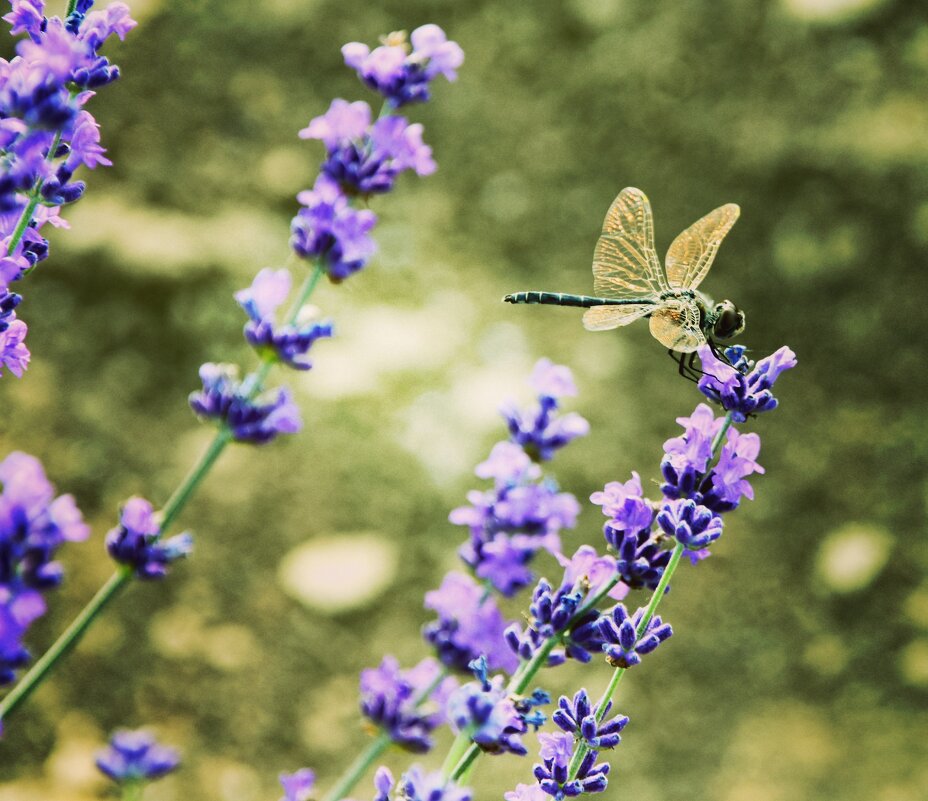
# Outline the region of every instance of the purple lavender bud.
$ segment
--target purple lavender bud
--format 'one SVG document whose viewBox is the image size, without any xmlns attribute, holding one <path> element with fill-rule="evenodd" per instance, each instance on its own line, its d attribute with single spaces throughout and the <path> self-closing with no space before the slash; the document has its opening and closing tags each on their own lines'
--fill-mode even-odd
<svg viewBox="0 0 928 801">
<path fill-rule="evenodd" d="M 21 377 L 27 368 L 31 358 L 31 354 L 24 341 L 28 330 L 26 325 L 22 320 L 14 319 L 4 323 L 4 328 L 0 332 L 0 364 L 7 369 L 17 378 Z M 10 313 L 6 313 L 9 320 Z"/>
<path fill-rule="evenodd" d="M 569 766 L 573 755 L 575 740 L 570 734 L 563 732 L 539 734 L 540 754 L 544 764 L 534 766 L 534 774 L 542 790 L 557 801 L 570 797 L 574 797 L 587 793 L 598 793 L 606 789 L 609 765 L 605 763 L 595 764 L 598 753 L 594 750 L 588 752 L 580 764 L 575 778 L 568 782 Z"/>
<path fill-rule="evenodd" d="M 738 506 L 742 497 L 753 499 L 753 488 L 745 478 L 754 473 L 764 474 L 764 468 L 756 462 L 760 447 L 760 438 L 756 433 L 742 434 L 733 429 L 729 429 L 717 463 L 709 476 L 710 488 L 704 492 L 703 503 L 714 511 L 719 512 L 730 511 Z"/>
<path fill-rule="evenodd" d="M 698 550 L 706 547 L 721 536 L 723 528 L 722 518 L 705 506 L 696 504 L 692 499 L 679 499 L 665 502 L 657 516 L 657 521 L 662 530 L 669 536 L 674 538 L 688 550 Z"/>
<path fill-rule="evenodd" d="M 300 193 L 297 198 L 303 206 L 291 223 L 291 246 L 295 253 L 302 258 L 321 260 L 331 280 L 337 283 L 363 268 L 376 249 L 373 239 L 368 235 L 376 222 L 376 215 L 370 210 L 354 210 L 335 182 L 325 175 L 320 175 L 317 179 L 314 188 Z"/>
<path fill-rule="evenodd" d="M 425 625 L 422 636 L 436 649 L 437 658 L 446 666 L 463 672 L 468 670 L 469 663 L 481 655 L 485 655 L 491 669 L 511 673 L 518 666 L 518 661 L 508 648 L 504 636 L 506 623 L 493 598 L 470 577 L 459 572 L 450 572 L 446 576 L 440 588 L 425 594 L 425 607 L 438 613 L 438 620 Z"/>
<path fill-rule="evenodd" d="M 302 768 L 291 774 L 283 773 L 279 774 L 279 780 L 285 794 L 279 801 L 311 801 L 315 784 L 315 772 L 308 768 Z"/>
<path fill-rule="evenodd" d="M 40 593 L 34 590 L 22 590 L 16 595 L 9 586 L 0 584 L 0 685 L 11 683 L 16 677 L 16 671 L 27 664 L 31 657 L 22 640 L 31 623 L 45 613 L 45 604 Z"/>
<path fill-rule="evenodd" d="M 661 538 L 646 530 L 633 533 L 618 531 L 612 528 L 610 523 L 606 523 L 604 527 L 605 538 L 616 552 L 616 569 L 624 584 L 633 589 L 647 588 L 653 590 L 657 587 L 671 556 L 671 551 L 661 545 Z"/>
<path fill-rule="evenodd" d="M 615 748 L 621 740 L 620 733 L 630 720 L 627 716 L 619 715 L 609 720 L 597 721 L 598 708 L 591 705 L 589 697 L 585 689 L 581 689 L 575 695 L 572 701 L 563 695 L 559 700 L 558 708 L 552 715 L 553 722 L 564 731 L 572 734 L 586 743 L 589 748 L 597 750 Z M 602 717 L 605 718 L 612 706 L 611 700 L 606 706 Z"/>
<path fill-rule="evenodd" d="M 11 0 L 12 11 L 1 18 L 11 26 L 10 34 L 16 36 L 26 32 L 34 41 L 40 41 L 42 28 L 44 20 L 44 0 Z"/>
<path fill-rule="evenodd" d="M 448 698 L 447 712 L 452 729 L 456 732 L 467 731 L 470 737 L 484 752 L 493 754 L 510 753 L 525 755 L 527 751 L 520 737 L 529 731 L 529 725 L 537 728 L 545 722 L 545 716 L 539 712 L 531 713 L 532 708 L 550 703 L 550 697 L 542 691 L 537 691 L 529 698 L 514 699 L 508 695 L 503 685 L 503 676 L 487 677 L 486 659 L 482 656 L 471 664 L 478 681 L 463 685 Z"/>
<path fill-rule="evenodd" d="M 379 119 L 371 125 L 371 112 L 369 106 L 362 102 L 349 103 L 337 98 L 324 115 L 315 118 L 298 134 L 303 139 L 321 139 L 326 146 L 327 156 L 321 171 L 347 194 L 369 195 L 390 192 L 400 172 L 411 169 L 421 176 L 433 173 L 437 167 L 431 156 L 431 149 L 422 142 L 422 124 L 411 124 L 403 117 L 390 115 Z"/>
<path fill-rule="evenodd" d="M 501 594 L 510 597 L 533 581 L 534 577 L 529 565 L 537 552 L 543 549 L 553 553 L 560 549 L 560 529 L 574 526 L 580 508 L 572 494 L 558 492 L 554 482 L 540 480 L 540 471 L 519 445 L 509 442 L 502 442 L 495 445 L 488 460 L 477 466 L 476 475 L 494 479 L 495 489 L 487 492 L 472 491 L 466 496 L 472 505 L 452 510 L 448 520 L 457 525 L 467 525 L 470 529 L 470 540 L 459 551 L 462 560 L 471 567 L 479 578 L 489 580 Z"/>
<path fill-rule="evenodd" d="M 137 577 L 141 579 L 159 579 L 165 577 L 169 563 L 186 556 L 192 551 L 192 536 L 186 532 L 164 540 L 159 539 L 160 527 L 151 503 L 141 497 L 132 497 L 123 505 L 120 515 L 120 525 L 109 532 L 106 538 L 106 547 L 111 557 L 119 563 L 132 566 Z"/>
<path fill-rule="evenodd" d="M 422 694 L 435 682 L 442 668 L 435 659 L 427 658 L 411 669 L 402 671 L 394 657 L 386 656 L 379 668 L 363 670 L 361 674 L 361 712 L 370 721 L 389 734 L 392 740 L 402 748 L 415 753 L 426 753 L 432 746 L 431 732 L 445 721 L 444 707 L 448 697 L 457 687 L 457 681 L 451 677 L 444 679 L 423 699 Z"/>
<path fill-rule="evenodd" d="M 743 422 L 750 416 L 774 409 L 778 403 L 771 390 L 778 377 L 785 371 L 796 366 L 797 362 L 794 352 L 785 346 L 755 364 L 746 358 L 743 348 L 737 347 L 726 349 L 726 356 L 734 365 L 718 360 L 708 345 L 704 345 L 698 350 L 704 373 L 698 383 L 699 390 L 709 399 L 719 404 L 727 411 L 732 413 L 733 421 Z"/>
<path fill-rule="evenodd" d="M 603 514 L 611 518 L 604 531 L 608 543 L 616 550 L 619 546 L 619 539 L 614 537 L 615 532 L 637 533 L 650 528 L 654 514 L 651 504 L 644 498 L 639 475 L 634 471 L 630 480 L 626 482 L 609 482 L 602 491 L 593 493 L 590 497 L 591 502 L 602 506 Z"/>
<path fill-rule="evenodd" d="M 299 410 L 286 388 L 279 388 L 274 396 L 269 393 L 253 398 L 238 377 L 238 369 L 235 365 L 206 363 L 200 367 L 200 377 L 203 383 L 203 391 L 193 392 L 189 397 L 189 405 L 200 418 L 213 420 L 228 427 L 236 441 L 253 444 L 263 444 L 269 442 L 281 434 L 298 432 L 302 426 Z"/>
<path fill-rule="evenodd" d="M 522 447 L 528 455 L 537 461 L 547 461 L 559 450 L 577 438 L 585 436 L 590 432 L 590 424 L 576 412 L 560 416 L 556 415 L 558 407 L 557 396 L 542 393 L 538 399 L 538 406 L 532 409 L 523 410 L 512 404 L 508 404 L 500 410 L 509 428 L 509 434 L 513 441 Z M 564 381 L 545 377 L 543 381 L 535 381 L 543 385 L 546 391 L 563 391 Z M 568 369 L 552 364 L 549 360 L 543 359 L 539 364 L 546 362 L 551 371 Z"/>
<path fill-rule="evenodd" d="M 407 44 L 405 33 L 394 33 L 384 38 L 385 44 L 372 50 L 362 43 L 354 42 L 345 45 L 342 50 L 346 65 L 356 70 L 362 82 L 385 97 L 394 108 L 410 103 L 428 101 L 430 96 L 430 82 L 440 74 L 450 81 L 457 79 L 456 70 L 463 62 L 463 52 L 457 43 L 448 40 L 443 30 L 433 23 L 416 28 L 410 37 L 412 48 Z"/>
<path fill-rule="evenodd" d="M 615 667 L 629 668 L 640 663 L 642 654 L 650 653 L 662 642 L 672 636 L 672 627 L 668 624 L 663 624 L 659 616 L 652 617 L 640 638 L 636 633 L 645 612 L 645 608 L 640 608 L 630 617 L 624 604 L 618 604 L 611 613 L 601 617 L 598 623 L 601 635 L 604 641 L 602 649 L 606 654 L 607 661 Z"/>
<path fill-rule="evenodd" d="M 265 268 L 257 274 L 251 286 L 236 293 L 235 298 L 250 317 L 244 328 L 245 339 L 260 355 L 299 370 L 309 370 L 313 364 L 306 355 L 316 340 L 333 336 L 333 326 L 330 321 L 314 322 L 305 318 L 293 325 L 277 326 L 276 311 L 289 294 L 291 283 L 290 273 L 286 269 L 276 270 Z"/>
<path fill-rule="evenodd" d="M 109 747 L 97 755 L 96 764 L 99 770 L 118 784 L 151 781 L 162 777 L 176 769 L 180 763 L 179 755 L 174 749 L 159 745 L 152 734 L 143 730 L 118 730 L 111 736 Z"/>
<path fill-rule="evenodd" d="M 0 483 L 4 484 L 0 498 L 0 585 L 11 598 L 27 590 L 45 590 L 58 585 L 62 578 L 63 572 L 59 564 L 53 561 L 57 550 L 64 542 L 85 540 L 89 534 L 89 527 L 85 524 L 72 496 L 68 495 L 54 496 L 54 487 L 47 479 L 41 464 L 36 458 L 20 452 L 12 452 L 0 464 Z"/>
</svg>

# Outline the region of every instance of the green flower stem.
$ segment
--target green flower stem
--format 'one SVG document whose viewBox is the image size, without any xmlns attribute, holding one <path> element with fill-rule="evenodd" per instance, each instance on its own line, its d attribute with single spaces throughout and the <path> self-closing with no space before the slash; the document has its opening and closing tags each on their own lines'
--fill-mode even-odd
<svg viewBox="0 0 928 801">
<path fill-rule="evenodd" d="M 31 198 L 21 214 L 10 240 L 6 255 L 8 256 L 12 255 L 22 238 L 33 217 L 35 211 L 39 203 L 38 194 L 37 190 L 29 197 Z"/>
<path fill-rule="evenodd" d="M 53 668 L 70 650 L 77 642 L 107 603 L 113 599 L 131 578 L 131 567 L 120 567 L 101 588 L 54 643 L 0 702 L 0 720 L 5 720 L 12 711 L 25 701 Z"/>
<path fill-rule="evenodd" d="M 132 577 L 132 567 L 120 566 L 53 644 L 0 702 L 0 721 L 5 720 L 21 703 L 25 701 L 65 655 L 71 651 L 104 608 L 115 598 Z M 207 449 L 173 493 L 158 514 L 159 526 L 158 539 L 169 528 L 184 508 L 232 438 L 232 432 L 226 427 L 221 427 Z M 315 288 L 324 270 L 318 261 L 314 270 L 307 278 L 296 301 L 288 314 L 287 323 L 291 325 Z M 273 363 L 265 361 L 259 370 L 252 391 L 252 396 L 260 391 Z"/>
<path fill-rule="evenodd" d="M 38 179 L 29 196 L 30 200 L 22 212 L 11 237 L 6 256 L 10 256 L 15 250 L 32 220 L 40 201 L 40 195 L 43 181 Z M 52 143 L 46 156 L 46 161 L 51 162 L 61 142 L 62 134 L 60 128 L 54 135 Z M 71 91 L 69 100 L 74 98 L 77 92 Z M 33 268 L 33 266 L 24 272 L 29 273 Z M 76 0 L 71 0 L 71 3 L 76 4 Z"/>
<path fill-rule="evenodd" d="M 121 801 L 140 801 L 146 783 L 142 781 L 131 781 L 121 785 Z"/>
<path fill-rule="evenodd" d="M 481 751 L 479 747 L 475 744 L 471 744 L 471 746 L 467 749 L 451 774 L 450 779 L 456 783 L 465 782 L 470 775 L 476 760 L 480 755 Z"/>
<path fill-rule="evenodd" d="M 338 781 L 323 798 L 323 801 L 338 801 L 345 797 L 384 751 L 388 748 L 392 741 L 388 733 L 383 732 L 360 754 Z"/>
</svg>

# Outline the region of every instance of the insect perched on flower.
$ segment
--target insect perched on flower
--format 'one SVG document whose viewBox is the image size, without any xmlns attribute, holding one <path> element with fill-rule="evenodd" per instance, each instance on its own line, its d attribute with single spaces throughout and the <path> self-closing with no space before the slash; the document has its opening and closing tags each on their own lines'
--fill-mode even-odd
<svg viewBox="0 0 928 801">
<path fill-rule="evenodd" d="M 676 237 L 667 253 L 664 271 L 660 266 L 654 244 L 653 219 L 649 200 L 641 190 L 629 187 L 622 190 L 609 208 L 594 252 L 593 267 L 595 296 L 529 291 L 506 295 L 503 300 L 510 303 L 547 304 L 588 308 L 583 317 L 584 326 L 591 331 L 607 330 L 626 325 L 640 318 L 649 318 L 651 334 L 673 354 L 679 354 L 680 372 L 684 372 L 685 354 L 693 354 L 700 346 L 708 343 L 718 353 L 716 343 L 734 338 L 744 330 L 746 316 L 730 300 L 715 302 L 697 288 L 707 274 L 722 241 L 739 216 L 740 210 L 736 204 L 726 204 L 707 214 Z"/>
</svg>

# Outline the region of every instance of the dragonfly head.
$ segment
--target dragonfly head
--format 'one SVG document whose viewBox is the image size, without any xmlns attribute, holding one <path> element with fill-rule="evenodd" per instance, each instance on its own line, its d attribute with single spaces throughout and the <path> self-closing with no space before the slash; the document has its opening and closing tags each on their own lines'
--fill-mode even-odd
<svg viewBox="0 0 928 801">
<path fill-rule="evenodd" d="M 732 338 L 742 333 L 745 327 L 745 314 L 736 307 L 734 303 L 726 299 L 716 304 L 713 310 L 712 336 L 715 340 L 724 341 Z"/>
</svg>

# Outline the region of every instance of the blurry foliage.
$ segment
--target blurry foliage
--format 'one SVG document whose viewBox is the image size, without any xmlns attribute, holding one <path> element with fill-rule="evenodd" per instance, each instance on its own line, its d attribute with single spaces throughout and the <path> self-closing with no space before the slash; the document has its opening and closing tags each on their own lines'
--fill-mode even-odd
<svg viewBox="0 0 928 801">
<path fill-rule="evenodd" d="M 341 64 L 339 44 L 434 20 L 445 28 L 468 54 L 458 85 L 437 87 L 435 103 L 408 111 L 424 123 L 441 171 L 376 203 L 381 254 L 366 272 L 316 297 L 344 340 L 318 346 L 316 371 L 297 378 L 308 430 L 282 444 L 227 454 L 181 522 L 197 534 L 197 553 L 160 586 L 134 586 L 15 719 L 0 750 L 0 799 L 95 798 L 100 789 L 85 765 L 109 728 L 151 723 L 184 751 L 186 768 L 151 790 L 151 799 L 270 799 L 278 770 L 310 764 L 329 782 L 364 741 L 355 713 L 356 673 L 390 649 L 410 664 L 426 652 L 417 637 L 423 592 L 437 585 L 463 535 L 445 517 L 475 482 L 468 470 L 503 433 L 492 412 L 542 354 L 573 366 L 582 391 L 573 406 L 591 419 L 593 432 L 552 464 L 562 486 L 581 497 L 634 469 L 655 480 L 661 444 L 698 399 L 641 324 L 612 334 L 587 335 L 575 310 L 504 307 L 497 298 L 516 289 L 588 292 L 590 255 L 605 209 L 621 187 L 638 185 L 651 195 L 661 254 L 678 231 L 717 205 L 736 200 L 743 210 L 704 288 L 747 309 L 746 343 L 761 355 L 786 342 L 798 353 L 801 367 L 781 380 L 782 409 L 751 424 L 764 439 L 757 499 L 733 516 L 712 560 L 680 576 L 664 610 L 678 632 L 671 647 L 623 685 L 618 708 L 632 717 L 606 798 L 681 800 L 911 799 L 928 796 L 928 628 L 924 392 L 928 153 L 928 21 L 918 3 L 700 0 L 683 4 L 580 0 L 562 3 L 227 1 L 140 5 L 141 26 L 113 53 L 125 76 L 93 104 L 116 167 L 97 171 L 68 231 L 23 289 L 35 365 L 21 382 L 3 377 L 3 447 L 39 455 L 60 490 L 73 492 L 95 528 L 94 541 L 65 549 L 69 577 L 31 641 L 38 653 L 110 572 L 100 544 L 121 500 L 135 492 L 162 502 L 207 440 L 184 405 L 202 360 L 248 360 L 232 295 L 261 266 L 283 262 L 294 193 L 312 181 L 321 151 L 294 134 L 336 96 L 374 100 Z M 286 553 L 306 540 L 373 531 L 401 555 L 390 590 L 336 614 L 304 607 L 281 589 L 277 570 Z M 484 759 L 477 774 L 479 798 L 489 798 L 529 776 L 529 760 Z M 544 676 L 553 691 L 603 687 L 609 672 L 598 663 Z M 587 510 L 566 545 L 600 541 L 598 510 Z M 253 250 L 243 254 L 233 234 L 254 220 Z"/>
</svg>

